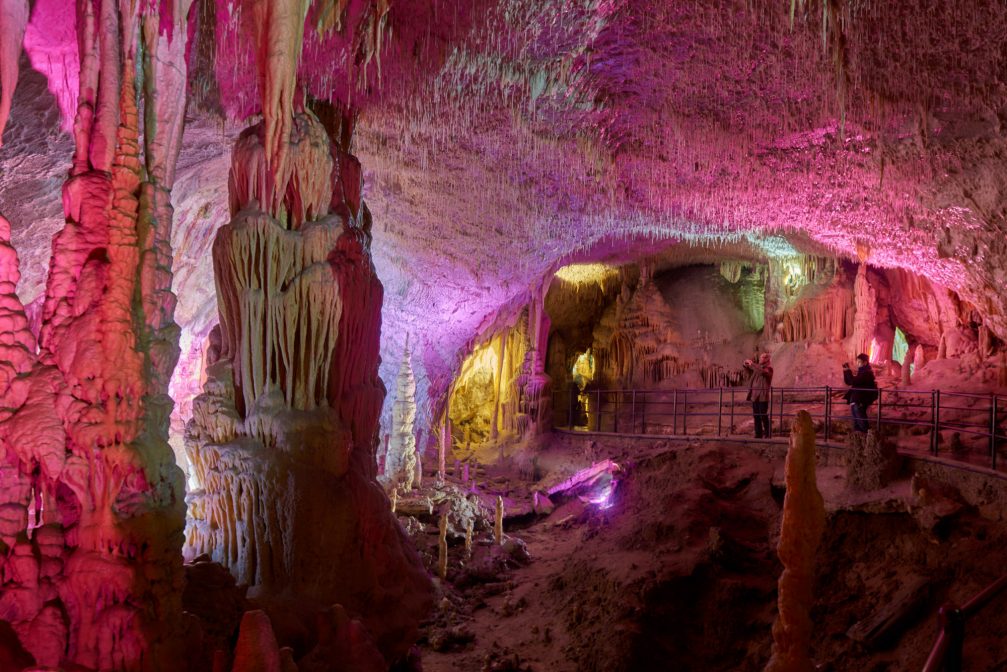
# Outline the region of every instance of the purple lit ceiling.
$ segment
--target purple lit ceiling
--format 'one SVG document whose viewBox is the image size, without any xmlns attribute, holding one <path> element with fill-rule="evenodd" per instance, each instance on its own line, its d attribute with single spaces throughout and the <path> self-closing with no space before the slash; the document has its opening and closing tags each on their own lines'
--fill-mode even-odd
<svg viewBox="0 0 1007 672">
<path fill-rule="evenodd" d="M 740 235 L 798 232 L 842 255 L 919 271 L 974 302 L 998 335 L 1007 337 L 1007 303 L 998 292 L 1007 280 L 1007 87 L 1007 5 L 990 1 L 796 0 L 792 25 L 788 0 L 443 0 L 368 3 L 349 1 L 343 30 L 315 31 L 322 18 L 313 7 L 300 74 L 305 92 L 360 109 L 354 148 L 366 170 L 367 199 L 375 220 L 375 251 L 385 291 L 383 347 L 385 381 L 394 380 L 406 334 L 411 334 L 421 398 L 431 378 L 440 386 L 471 340 L 563 261 L 646 251 L 674 242 L 702 244 Z M 226 0 L 198 3 L 192 19 L 192 99 L 174 196 L 178 319 L 185 329 L 178 393 L 193 383 L 194 351 L 215 316 L 208 249 L 215 229 L 225 221 L 229 146 L 257 100 L 250 59 L 247 21 Z M 66 121 L 75 107 L 76 63 L 71 0 L 36 0 L 25 34 L 19 84 L 0 156 L 0 209 L 14 226 L 14 242 L 23 260 L 22 298 L 30 302 L 41 292 L 51 235 L 62 222 L 59 189 L 73 149 Z"/>
</svg>

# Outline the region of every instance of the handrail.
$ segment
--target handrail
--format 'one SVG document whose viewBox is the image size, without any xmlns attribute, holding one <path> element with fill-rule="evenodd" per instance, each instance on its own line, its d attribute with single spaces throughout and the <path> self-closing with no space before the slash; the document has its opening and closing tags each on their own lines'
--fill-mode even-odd
<svg viewBox="0 0 1007 672">
<path fill-rule="evenodd" d="M 555 427 L 627 434 L 689 435 L 703 434 L 736 435 L 737 417 L 750 417 L 750 404 L 744 397 L 747 387 L 643 389 L 592 389 L 571 396 L 574 390 L 557 390 L 553 406 Z M 929 435 L 928 451 L 936 456 L 943 452 L 954 461 L 971 465 L 986 465 L 997 470 L 1000 447 L 1007 438 L 1007 395 L 935 390 L 881 388 L 865 422 L 879 431 L 886 427 L 919 428 L 911 436 Z M 830 440 L 836 423 L 853 421 L 852 409 L 846 405 L 836 408 L 834 400 L 852 390 L 863 390 L 868 388 L 819 386 L 815 387 L 774 387 L 769 390 L 767 412 L 771 433 L 786 432 L 786 422 L 800 408 L 808 411 L 816 422 L 816 432 Z M 950 447 L 943 446 L 940 434 L 945 431 L 956 434 Z"/>
<path fill-rule="evenodd" d="M 960 607 L 950 602 L 940 607 L 938 615 L 939 634 L 923 667 L 923 672 L 961 672 L 962 667 L 965 630 L 965 624 L 969 618 L 973 616 L 1007 588 L 1007 574 L 989 585 Z"/>
</svg>

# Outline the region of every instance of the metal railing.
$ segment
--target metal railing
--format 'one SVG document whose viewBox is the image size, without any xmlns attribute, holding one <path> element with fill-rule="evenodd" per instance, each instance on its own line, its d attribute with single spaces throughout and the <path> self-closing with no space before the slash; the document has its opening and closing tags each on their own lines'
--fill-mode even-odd
<svg viewBox="0 0 1007 672">
<path fill-rule="evenodd" d="M 555 427 L 619 434 L 735 436 L 741 427 L 748 434 L 753 423 L 752 405 L 746 398 L 748 389 L 744 387 L 680 388 L 664 390 L 589 390 L 576 394 L 571 390 L 555 392 L 553 401 Z M 998 468 L 999 448 L 1007 438 L 1007 396 L 931 390 L 878 389 L 878 399 L 868 409 L 869 422 L 875 430 L 889 438 L 901 449 L 921 450 L 926 435 L 925 449 L 935 455 L 942 454 L 960 462 Z M 768 412 L 772 435 L 789 433 L 788 421 L 800 410 L 806 410 L 815 421 L 816 433 L 827 442 L 849 431 L 854 419 L 849 404 L 842 399 L 850 387 L 771 387 Z"/>
<path fill-rule="evenodd" d="M 938 613 L 938 624 L 940 631 L 923 668 L 923 672 L 961 672 L 963 665 L 963 653 L 966 621 L 973 616 L 1007 588 L 1007 575 L 991 584 L 959 608 L 952 603 L 943 604 Z"/>
</svg>

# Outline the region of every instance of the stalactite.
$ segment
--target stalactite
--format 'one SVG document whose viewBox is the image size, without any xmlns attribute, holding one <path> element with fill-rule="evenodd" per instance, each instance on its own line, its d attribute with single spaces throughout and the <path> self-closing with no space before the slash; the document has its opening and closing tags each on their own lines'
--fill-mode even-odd
<svg viewBox="0 0 1007 672">
<path fill-rule="evenodd" d="M 799 300 L 784 311 L 779 320 L 777 328 L 780 339 L 785 342 L 812 340 L 827 342 L 837 342 L 848 336 L 848 329 L 854 318 L 854 294 L 847 287 L 838 282 L 826 291 L 808 300 Z"/>
</svg>

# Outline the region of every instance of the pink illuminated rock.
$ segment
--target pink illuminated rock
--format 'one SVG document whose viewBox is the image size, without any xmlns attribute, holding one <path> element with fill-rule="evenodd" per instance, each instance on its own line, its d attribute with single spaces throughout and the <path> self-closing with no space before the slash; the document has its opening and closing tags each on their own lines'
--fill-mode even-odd
<svg viewBox="0 0 1007 672">
<path fill-rule="evenodd" d="M 2 146 L 2 136 L 9 117 L 15 88 L 17 84 L 19 72 L 19 62 L 29 9 L 27 0 L 1 0 L 0 5 L 0 146 Z"/>
<path fill-rule="evenodd" d="M 162 244 L 171 230 L 170 210 L 156 204 L 167 204 L 177 147 L 158 138 L 180 130 L 183 109 L 158 103 L 157 90 L 184 87 L 184 68 L 159 75 L 155 84 L 149 63 L 162 60 L 164 44 L 148 41 L 150 62 L 137 64 L 139 24 L 161 19 L 130 4 L 81 2 L 77 23 L 81 68 L 73 166 L 62 191 L 66 225 L 54 240 L 37 350 L 24 312 L 13 293 L 18 274 L 16 254 L 0 244 L 0 328 L 6 363 L 12 367 L 1 390 L 12 415 L 0 424 L 0 438 L 14 447 L 0 473 L 16 481 L 7 488 L 6 520 L 24 519 L 16 509 L 25 509 L 34 529 L 13 544 L 15 561 L 3 594 L 13 601 L 3 614 L 39 664 L 114 670 L 164 669 L 179 653 L 181 629 L 182 482 L 166 439 L 170 401 L 166 396 L 167 376 L 174 365 L 172 338 L 171 251 Z M 135 76 L 139 66 L 147 78 L 143 158 Z M 185 2 L 173 4 L 183 12 L 166 18 L 170 22 L 184 22 Z M 152 273 L 144 264 L 159 255 L 162 271 Z M 133 302 L 139 291 L 146 295 L 144 309 Z M 161 196 L 142 196 L 151 183 Z M 184 38 L 174 44 L 175 53 L 184 53 Z M 40 1 L 39 12 L 53 9 Z"/>
<path fill-rule="evenodd" d="M 230 221 L 219 229 L 213 248 L 220 326 L 220 348 L 209 360 L 203 394 L 193 402 L 193 419 L 186 428 L 186 446 L 197 487 L 187 498 L 190 509 L 186 554 L 206 554 L 225 565 L 265 603 L 296 598 L 302 612 L 319 612 L 337 602 L 353 613 L 388 665 L 406 654 L 431 600 L 429 579 L 390 511 L 390 503 L 376 480 L 375 455 L 384 388 L 377 375 L 382 290 L 370 258 L 370 215 L 352 187 L 354 171 L 338 174 L 340 167 L 357 165 L 334 140 L 337 128 L 325 126 L 313 113 L 294 105 L 295 78 L 306 3 L 294 2 L 242 4 L 239 11 L 253 11 L 263 121 L 245 130 L 235 144 L 229 180 Z"/>
</svg>

